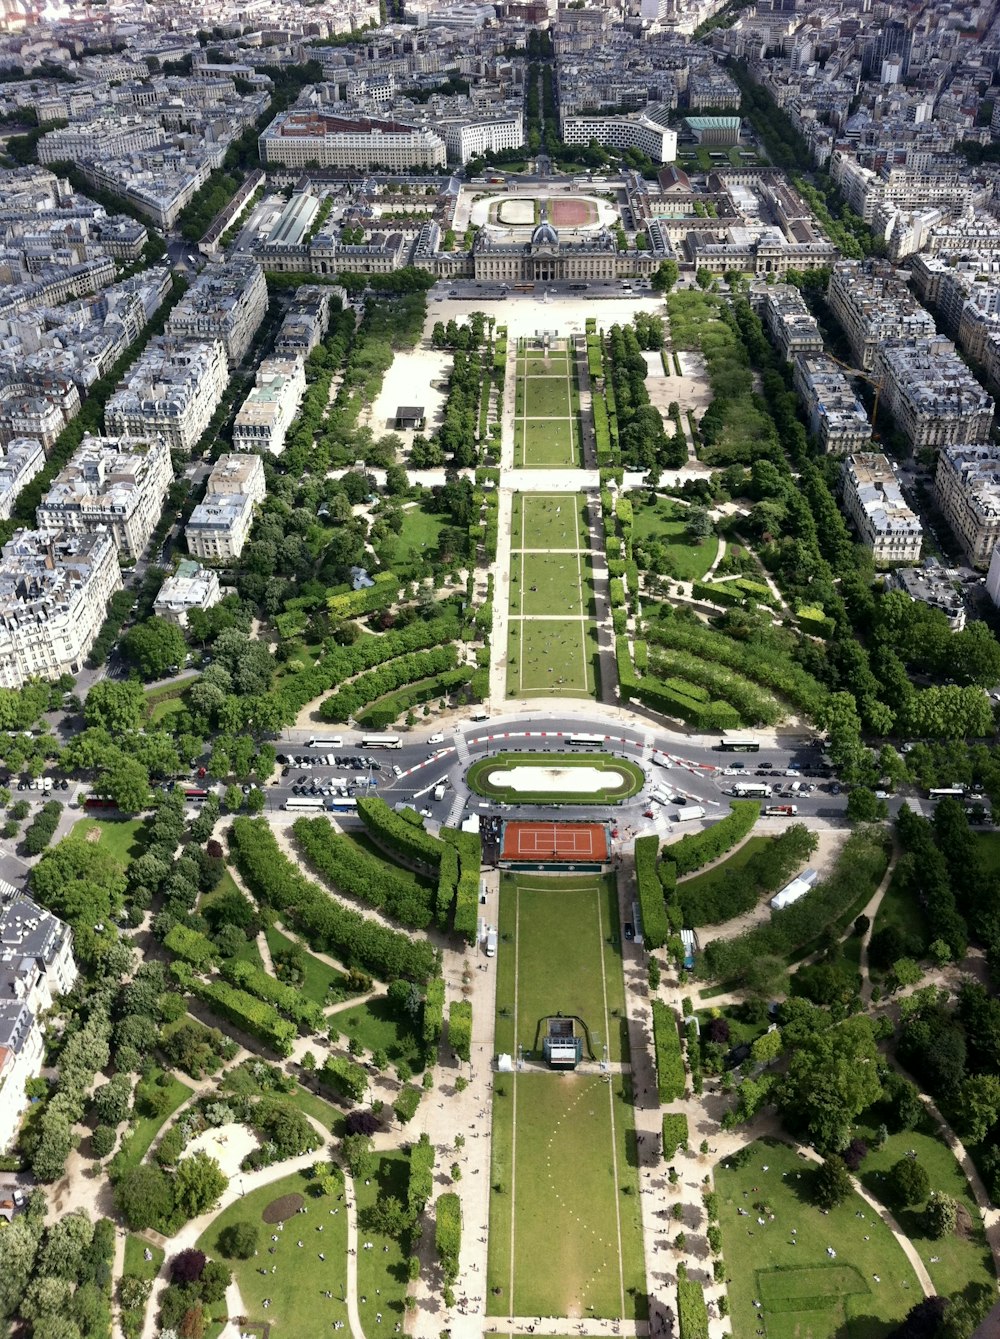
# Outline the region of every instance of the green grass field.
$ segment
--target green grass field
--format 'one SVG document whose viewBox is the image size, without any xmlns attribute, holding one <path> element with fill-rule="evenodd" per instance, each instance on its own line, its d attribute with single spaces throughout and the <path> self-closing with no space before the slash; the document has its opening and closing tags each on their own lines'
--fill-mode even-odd
<svg viewBox="0 0 1000 1339">
<path fill-rule="evenodd" d="M 143 843 L 141 835 L 145 830 L 142 820 L 117 820 L 86 817 L 76 821 L 69 836 L 77 839 L 98 844 L 112 855 L 123 869 L 135 858 L 142 853 Z"/>
<path fill-rule="evenodd" d="M 240 1198 L 218 1216 L 198 1241 L 198 1247 L 213 1258 L 222 1258 L 218 1243 L 221 1232 L 233 1223 L 246 1220 L 258 1224 L 261 1236 L 260 1256 L 246 1261 L 228 1260 L 251 1322 L 259 1326 L 268 1321 L 275 1334 L 313 1339 L 329 1336 L 334 1321 L 348 1322 L 345 1300 L 347 1233 L 345 1206 L 335 1196 L 314 1200 L 309 1194 L 309 1180 L 298 1172 Z M 263 1222 L 262 1215 L 267 1206 L 284 1194 L 303 1194 L 310 1213 L 303 1216 L 293 1214 L 282 1231 Z M 392 1333 L 392 1327 L 383 1324 L 380 1333 Z M 266 1311 L 261 1304 L 268 1297 L 272 1303 Z M 376 1333 L 373 1314 L 371 1333 Z M 315 1231 L 322 1224 L 323 1233 Z"/>
<path fill-rule="evenodd" d="M 897 870 L 893 875 L 876 913 L 873 929 L 873 934 L 893 925 L 906 935 L 912 935 L 922 944 L 926 944 L 929 939 L 927 918 L 923 909 L 912 895 L 904 889 L 902 880 Z"/>
<path fill-rule="evenodd" d="M 593 612 L 594 596 L 590 554 L 561 552 L 551 553 L 524 552 L 512 559 L 510 604 L 511 612 L 523 616 L 566 616 Z"/>
<path fill-rule="evenodd" d="M 634 510 L 634 541 L 641 546 L 641 540 L 654 541 L 664 545 L 670 565 L 670 574 L 679 580 L 702 580 L 718 553 L 718 540 L 714 535 L 701 544 L 690 543 L 685 539 L 686 513 L 688 509 L 667 498 L 660 498 L 654 507 L 641 501 L 642 494 L 631 493 Z"/>
<path fill-rule="evenodd" d="M 408 1289 L 406 1274 L 406 1259 L 398 1240 L 369 1231 L 363 1231 L 360 1240 L 373 1242 L 372 1250 L 357 1249 L 358 1281 L 358 1308 L 364 1328 L 366 1339 L 379 1339 L 394 1334 L 395 1324 L 404 1322 L 405 1299 Z M 354 1185 L 359 1214 L 374 1204 L 379 1195 L 395 1197 L 405 1204 L 410 1160 L 403 1153 L 388 1153 L 379 1158 L 378 1169 L 369 1186 L 360 1178 Z M 379 1313 L 382 1317 L 381 1323 L 375 1318 Z"/>
<path fill-rule="evenodd" d="M 501 1078 L 494 1091 L 488 1284 L 490 1314 L 586 1315 L 644 1317 L 646 1304 L 631 1097 L 628 1078 L 617 1074 L 609 1084 L 601 1074 L 560 1075 L 534 1069 Z M 513 1052 L 517 1043 L 533 1051 L 539 1019 L 552 1013 L 577 1014 L 608 1044 L 610 1059 L 628 1058 L 624 1037 L 624 996 L 615 890 L 611 879 L 523 876 L 504 876 L 500 895 L 496 1049 Z"/>
<path fill-rule="evenodd" d="M 741 1169 L 719 1164 L 715 1172 L 727 1272 L 731 1277 L 728 1293 L 734 1335 L 751 1336 L 762 1327 L 768 1339 L 883 1339 L 922 1296 L 920 1285 L 889 1229 L 856 1194 L 825 1216 L 808 1200 L 812 1166 L 785 1144 L 763 1140 L 751 1146 L 751 1157 Z M 754 1299 L 764 1303 L 760 1310 L 752 1306 Z"/>
<path fill-rule="evenodd" d="M 133 1128 L 123 1139 L 116 1155 L 116 1167 L 120 1167 L 122 1174 L 139 1166 L 145 1155 L 176 1110 L 191 1096 L 193 1089 L 185 1082 L 172 1076 L 168 1087 L 169 1101 L 163 1114 L 136 1118 Z M 155 1065 L 148 1076 L 149 1081 L 156 1081 L 163 1071 Z"/>
<path fill-rule="evenodd" d="M 265 934 L 272 957 L 277 953 L 296 947 L 303 965 L 303 978 L 300 988 L 304 997 L 322 1006 L 329 1002 L 331 988 L 336 988 L 345 981 L 344 975 L 311 954 L 301 945 L 292 940 L 272 926 L 265 928 Z"/>
<path fill-rule="evenodd" d="M 570 419 L 527 418 L 520 421 L 520 439 L 515 438 L 515 466 L 521 468 L 573 467 L 579 464 L 579 452 L 574 421 Z"/>
<path fill-rule="evenodd" d="M 343 1038 L 356 1039 L 366 1051 L 384 1050 L 393 1064 L 404 1059 L 416 1073 L 423 1069 L 422 1048 L 412 1029 L 400 1020 L 386 995 L 332 1014 L 329 1019 L 331 1027 L 336 1027 Z"/>
<path fill-rule="evenodd" d="M 588 516 L 587 501 L 583 494 L 516 494 L 512 497 L 512 518 L 511 525 L 512 547 L 523 549 L 558 550 L 586 549 L 588 534 Z"/>
<path fill-rule="evenodd" d="M 467 785 L 476 793 L 511 803 L 602 803 L 629 798 L 640 791 L 646 778 L 641 768 L 631 761 L 604 754 L 590 754 L 514 753 L 501 754 L 473 763 L 466 776 Z M 576 791 L 548 791 L 532 794 L 521 792 L 495 778 L 508 768 L 530 766 L 569 768 L 580 767 L 595 768 L 608 774 L 609 785 L 591 794 L 582 794 Z"/>
<path fill-rule="evenodd" d="M 595 665 L 598 653 L 597 629 L 592 621 L 579 619 L 550 619 L 542 621 L 512 617 L 508 631 L 507 695 L 513 697 L 562 696 L 580 697 L 594 694 L 596 682 Z"/>
<path fill-rule="evenodd" d="M 570 384 L 568 369 L 559 375 L 532 375 L 526 380 L 525 409 L 526 416 L 530 418 L 568 418 L 571 413 Z"/>
<path fill-rule="evenodd" d="M 575 466 L 581 462 L 581 437 L 579 421 L 579 391 L 576 384 L 574 358 L 570 352 L 561 348 L 549 356 L 537 351 L 519 355 L 515 370 L 515 466 L 522 468 L 554 468 Z"/>
</svg>

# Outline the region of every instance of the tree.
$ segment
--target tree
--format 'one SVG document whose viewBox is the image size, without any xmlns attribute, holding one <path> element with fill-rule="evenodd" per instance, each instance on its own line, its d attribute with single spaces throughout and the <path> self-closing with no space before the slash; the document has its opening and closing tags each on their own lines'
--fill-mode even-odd
<svg viewBox="0 0 1000 1339">
<path fill-rule="evenodd" d="M 935 1239 L 940 1239 L 954 1232 L 957 1224 L 957 1202 L 950 1196 L 942 1192 L 932 1191 L 928 1198 L 923 1215 L 923 1223 L 928 1236 Z"/>
<path fill-rule="evenodd" d="M 103 1158 L 110 1154 L 114 1147 L 117 1140 L 117 1133 L 114 1126 L 105 1124 L 97 1124 L 91 1139 L 91 1150 L 96 1158 Z"/>
<path fill-rule="evenodd" d="M 205 1253 L 195 1248 L 187 1248 L 176 1255 L 171 1262 L 171 1281 L 178 1285 L 195 1283 L 199 1281 L 207 1262 Z"/>
<path fill-rule="evenodd" d="M 185 639 L 179 628 L 161 617 L 154 616 L 130 630 L 121 641 L 121 650 L 124 657 L 138 668 L 144 679 L 164 678 L 176 667 L 183 665 L 187 650 Z"/>
<path fill-rule="evenodd" d="M 922 1300 L 912 1307 L 902 1324 L 890 1334 L 889 1339 L 938 1339 L 941 1322 L 948 1305 L 947 1299 L 939 1296 L 932 1296 Z"/>
<path fill-rule="evenodd" d="M 115 1126 L 124 1120 L 130 1109 L 132 1097 L 132 1082 L 127 1074 L 116 1074 L 111 1080 L 96 1090 L 93 1099 L 95 1110 L 100 1121 Z"/>
<path fill-rule="evenodd" d="M 963 1141 L 969 1144 L 980 1144 L 1000 1117 L 1000 1079 L 994 1074 L 988 1073 L 967 1077 L 963 1082 L 955 1099 L 955 1125 Z"/>
<path fill-rule="evenodd" d="M 399 1199 L 393 1196 L 380 1196 L 374 1204 L 361 1212 L 361 1223 L 365 1231 L 381 1234 L 398 1240 L 412 1228 L 413 1218 Z"/>
<path fill-rule="evenodd" d="M 828 1210 L 835 1208 L 852 1193 L 852 1182 L 843 1159 L 836 1155 L 830 1155 L 816 1170 L 813 1176 L 813 1198 L 819 1207 Z"/>
<path fill-rule="evenodd" d="M 878 1074 L 878 1053 L 871 1024 L 867 1018 L 853 1017 L 834 1027 L 809 1037 L 793 1052 L 786 1078 L 777 1092 L 784 1119 L 794 1128 L 802 1129 L 822 1151 L 842 1147 L 847 1142 L 849 1127 L 859 1113 L 880 1098 L 882 1089 Z"/>
<path fill-rule="evenodd" d="M 904 1157 L 892 1165 L 887 1176 L 889 1193 L 898 1204 L 903 1207 L 919 1203 L 927 1199 L 929 1191 L 929 1179 L 926 1171 L 916 1158 Z"/>
<path fill-rule="evenodd" d="M 125 1274 L 121 1279 L 118 1288 L 119 1301 L 122 1308 L 127 1310 L 138 1309 L 145 1305 L 152 1289 L 152 1280 L 143 1278 L 136 1275 Z"/>
<path fill-rule="evenodd" d="M 237 812 L 243 805 L 244 798 L 240 785 L 232 784 L 225 790 L 224 802 L 226 809 L 231 813 Z"/>
<path fill-rule="evenodd" d="M 909 957 L 901 957 L 893 963 L 887 983 L 888 988 L 891 993 L 895 993 L 899 990 L 918 983 L 923 975 L 923 971 L 918 962 Z"/>
<path fill-rule="evenodd" d="M 691 506 L 686 513 L 685 537 L 693 543 L 700 544 L 712 535 L 713 529 L 711 518 L 705 507 Z"/>
<path fill-rule="evenodd" d="M 356 1178 L 365 1177 L 370 1177 L 375 1168 L 375 1159 L 371 1137 L 363 1134 L 345 1135 L 341 1145 L 341 1149 L 351 1175 Z"/>
<path fill-rule="evenodd" d="M 858 822 L 873 822 L 885 820 L 888 812 L 886 801 L 877 798 L 871 789 L 861 786 L 854 786 L 848 795 L 847 812 L 849 817 Z"/>
<path fill-rule="evenodd" d="M 115 1188 L 115 1200 L 117 1208 L 131 1228 L 136 1231 L 158 1226 L 168 1219 L 174 1207 L 174 1189 L 171 1181 L 163 1171 L 151 1164 L 142 1164 L 121 1176 Z"/>
<path fill-rule="evenodd" d="M 93 685 L 89 691 L 84 706 L 84 718 L 87 726 L 107 730 L 113 739 L 141 729 L 146 722 L 147 704 L 141 686 L 130 681 L 121 681 L 105 678 Z"/>
<path fill-rule="evenodd" d="M 39 1257 L 37 1272 L 54 1277 L 76 1281 L 84 1254 L 93 1241 L 94 1233 L 94 1224 L 84 1211 L 75 1211 L 54 1222 L 47 1230 L 44 1244 Z"/>
<path fill-rule="evenodd" d="M 0 1233 L 0 1317 L 9 1318 L 15 1314 L 24 1296 L 35 1260 L 38 1247 L 36 1231 L 25 1217 L 19 1217 Z"/>
<path fill-rule="evenodd" d="M 651 279 L 651 286 L 655 291 L 663 293 L 669 292 L 675 285 L 679 276 L 679 267 L 676 261 L 670 260 L 662 261 Z"/>
<path fill-rule="evenodd" d="M 189 1218 L 194 1218 L 212 1206 L 226 1189 L 229 1180 L 222 1172 L 217 1160 L 200 1151 L 180 1161 L 177 1165 L 174 1190 L 176 1207 Z"/>
<path fill-rule="evenodd" d="M 755 1064 L 767 1065 L 776 1060 L 783 1050 L 783 1042 L 780 1030 L 775 1028 L 764 1033 L 753 1041 L 751 1049 L 752 1058 Z"/>
<path fill-rule="evenodd" d="M 205 1304 L 211 1307 L 222 1301 L 232 1280 L 232 1272 L 222 1262 L 212 1260 L 205 1265 L 200 1282 L 200 1289 L 202 1300 Z"/>
<path fill-rule="evenodd" d="M 96 787 L 101 795 L 114 801 L 117 808 L 124 813 L 137 813 L 149 807 L 150 801 L 149 775 L 145 766 L 135 758 L 119 752 L 101 771 Z"/>
</svg>

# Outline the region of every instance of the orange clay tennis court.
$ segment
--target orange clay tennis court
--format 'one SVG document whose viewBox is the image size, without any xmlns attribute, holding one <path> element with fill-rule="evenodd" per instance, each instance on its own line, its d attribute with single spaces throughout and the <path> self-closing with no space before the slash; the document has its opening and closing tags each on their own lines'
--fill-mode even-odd
<svg viewBox="0 0 1000 1339">
<path fill-rule="evenodd" d="M 605 863 L 609 857 L 607 828 L 603 825 L 588 823 L 508 822 L 504 826 L 501 860 L 513 862 L 531 861 Z"/>
</svg>

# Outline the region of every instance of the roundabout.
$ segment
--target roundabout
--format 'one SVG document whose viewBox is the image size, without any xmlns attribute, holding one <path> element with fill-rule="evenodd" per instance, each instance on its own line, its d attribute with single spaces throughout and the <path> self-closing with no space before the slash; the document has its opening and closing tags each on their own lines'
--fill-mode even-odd
<svg viewBox="0 0 1000 1339">
<path fill-rule="evenodd" d="M 476 794 L 510 804 L 604 804 L 627 800 L 638 794 L 646 782 L 642 767 L 628 760 L 603 754 L 555 755 L 548 753 L 502 753 L 473 763 L 466 774 L 466 784 Z"/>
</svg>

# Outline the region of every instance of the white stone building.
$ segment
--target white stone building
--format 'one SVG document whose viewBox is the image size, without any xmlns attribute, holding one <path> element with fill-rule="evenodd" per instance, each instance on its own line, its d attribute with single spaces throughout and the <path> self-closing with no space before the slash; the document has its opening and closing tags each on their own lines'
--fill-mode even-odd
<svg viewBox="0 0 1000 1339">
<path fill-rule="evenodd" d="M 204 501 L 194 509 L 185 530 L 189 551 L 193 556 L 206 561 L 224 562 L 239 557 L 251 530 L 256 506 L 264 499 L 266 489 L 262 459 L 256 454 L 233 454 L 220 457 L 209 477 Z"/>
<path fill-rule="evenodd" d="M 259 138 L 260 161 L 266 167 L 303 167 L 314 163 L 320 167 L 368 169 L 380 167 L 392 171 L 402 171 L 414 168 L 437 168 L 446 166 L 446 140 L 436 132 L 395 121 L 296 108 L 277 116 Z"/>
<path fill-rule="evenodd" d="M 919 520 L 906 503 L 891 465 L 886 457 L 878 453 L 863 453 L 850 456 L 843 462 L 842 481 L 844 508 L 863 544 L 872 550 L 875 562 L 881 564 L 917 561 L 920 557 L 922 534 Z"/>
<path fill-rule="evenodd" d="M 182 628 L 186 627 L 189 613 L 194 609 L 206 610 L 221 602 L 222 593 L 217 573 L 188 558 L 180 562 L 175 573 L 164 581 L 153 605 L 154 614 Z"/>
<path fill-rule="evenodd" d="M 11 517 L 16 499 L 25 486 L 44 468 L 45 454 L 41 441 L 36 438 L 16 438 L 9 443 L 5 452 L 0 453 L 0 520 L 7 520 Z"/>
<path fill-rule="evenodd" d="M 206 267 L 171 312 L 166 326 L 168 334 L 195 340 L 222 340 L 231 367 L 239 363 L 247 352 L 267 310 L 267 288 L 262 267 L 251 258 L 240 258 L 226 263 Z"/>
<path fill-rule="evenodd" d="M 140 359 L 134 363 L 125 380 L 108 401 L 105 412 L 106 431 L 118 435 L 145 438 L 158 434 L 166 438 L 171 449 L 189 451 L 196 445 L 209 423 L 226 390 L 229 374 L 225 349 L 220 340 L 181 343 L 165 337 L 151 339 Z"/>
<path fill-rule="evenodd" d="M 938 454 L 935 484 L 939 505 L 953 533 L 973 566 L 985 569 L 1000 538 L 1000 447 L 987 443 L 947 447 Z"/>
<path fill-rule="evenodd" d="M 269 358 L 262 361 L 257 373 L 255 386 L 249 393 L 235 420 L 233 428 L 233 447 L 242 451 L 265 450 L 277 456 L 283 451 L 287 431 L 295 416 L 306 387 L 303 363 L 299 358 L 289 359 Z"/>
</svg>

